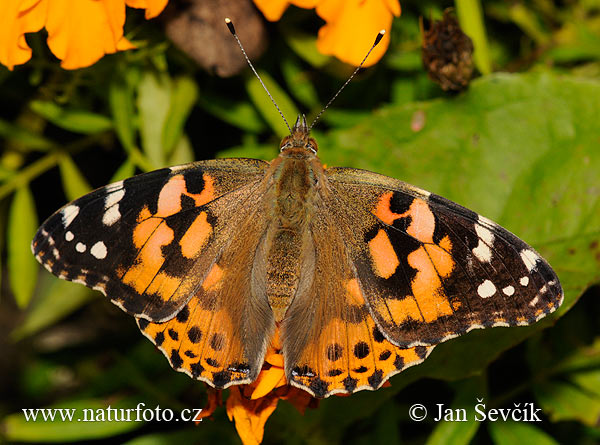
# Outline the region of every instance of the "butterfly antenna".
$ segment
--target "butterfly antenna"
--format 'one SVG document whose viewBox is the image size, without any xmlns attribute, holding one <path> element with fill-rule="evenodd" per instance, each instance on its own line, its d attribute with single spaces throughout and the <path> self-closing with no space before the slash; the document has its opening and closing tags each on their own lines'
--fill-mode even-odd
<svg viewBox="0 0 600 445">
<path fill-rule="evenodd" d="M 313 121 L 309 128 L 309 133 L 324 112 L 333 102 L 343 90 L 346 87 L 361 68 L 374 48 L 376 47 L 383 37 L 386 31 L 383 28 L 378 34 L 372 46 L 367 53 L 359 65 L 350 76 L 347 80 L 329 101 L 325 106 L 318 114 Z"/>
<path fill-rule="evenodd" d="M 225 22 L 229 30 L 235 39 L 243 54 L 248 64 L 266 92 L 268 96 L 278 111 L 286 125 L 291 134 L 292 130 L 288 122 L 280 109 L 261 78 L 255 69 L 241 43 L 238 37 L 233 24 L 229 18 L 225 18 Z"/>
</svg>

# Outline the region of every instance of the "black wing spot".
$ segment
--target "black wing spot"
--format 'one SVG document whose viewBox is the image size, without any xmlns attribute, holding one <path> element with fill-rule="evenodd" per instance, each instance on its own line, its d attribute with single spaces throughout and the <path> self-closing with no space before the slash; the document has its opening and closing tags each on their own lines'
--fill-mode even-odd
<svg viewBox="0 0 600 445">
<path fill-rule="evenodd" d="M 179 312 L 176 317 L 177 321 L 181 323 L 185 323 L 188 320 L 189 316 L 189 310 L 187 305 L 186 304 Z"/>
<path fill-rule="evenodd" d="M 206 358 L 205 361 L 208 365 L 215 367 L 220 367 L 220 366 L 219 362 L 214 359 L 210 358 Z"/>
<path fill-rule="evenodd" d="M 373 389 L 376 389 L 381 385 L 383 373 L 382 370 L 376 370 L 367 380 Z"/>
<path fill-rule="evenodd" d="M 221 371 L 214 373 L 213 374 L 213 382 L 216 388 L 222 388 L 231 381 L 231 372 L 226 370 L 222 371 Z"/>
<path fill-rule="evenodd" d="M 362 341 L 355 344 L 354 349 L 354 354 L 356 358 L 362 359 L 366 357 L 370 354 L 370 350 L 368 344 Z"/>
<path fill-rule="evenodd" d="M 326 351 L 327 357 L 330 361 L 335 361 L 341 358 L 343 354 L 343 350 L 341 346 L 337 343 L 333 343 L 328 346 Z"/>
<path fill-rule="evenodd" d="M 425 359 L 427 352 L 427 348 L 424 346 L 416 346 L 415 348 L 415 352 L 420 359 Z"/>
<path fill-rule="evenodd" d="M 396 368 L 396 369 L 400 371 L 401 370 L 404 368 L 405 364 L 404 358 L 398 355 L 396 355 L 396 357 L 394 361 L 394 365 Z"/>
<path fill-rule="evenodd" d="M 387 350 L 385 350 L 379 355 L 379 359 L 380 361 L 384 361 L 388 359 L 391 355 L 391 351 Z"/>
<path fill-rule="evenodd" d="M 311 381 L 310 388 L 314 393 L 316 397 L 320 398 L 324 397 L 327 392 L 329 384 L 326 382 L 317 377 Z"/>
<path fill-rule="evenodd" d="M 216 333 L 212 335 L 210 343 L 211 348 L 216 351 L 219 351 L 223 349 L 225 341 L 224 342 L 224 337 L 222 334 Z"/>
<path fill-rule="evenodd" d="M 190 368 L 192 372 L 192 376 L 195 378 L 199 377 L 201 375 L 205 368 L 202 366 L 200 362 L 196 362 L 198 363 L 191 364 L 190 367 Z"/>
<path fill-rule="evenodd" d="M 183 363 L 183 361 L 178 352 L 176 349 L 172 349 L 170 358 L 172 366 L 176 369 L 180 368 Z"/>
<path fill-rule="evenodd" d="M 385 338 L 377 326 L 374 326 L 373 331 L 373 336 L 375 341 L 379 343 L 383 342 L 385 339 Z"/>
<path fill-rule="evenodd" d="M 202 332 L 201 331 L 198 327 L 194 326 L 189 330 L 187 334 L 189 339 L 192 343 L 199 343 L 202 336 Z"/>
<path fill-rule="evenodd" d="M 168 331 L 169 337 L 175 341 L 179 340 L 178 339 L 178 332 L 171 328 Z"/>
<path fill-rule="evenodd" d="M 349 392 L 350 393 L 354 392 L 356 388 L 358 380 L 349 376 L 345 378 L 343 382 L 345 390 Z"/>
</svg>

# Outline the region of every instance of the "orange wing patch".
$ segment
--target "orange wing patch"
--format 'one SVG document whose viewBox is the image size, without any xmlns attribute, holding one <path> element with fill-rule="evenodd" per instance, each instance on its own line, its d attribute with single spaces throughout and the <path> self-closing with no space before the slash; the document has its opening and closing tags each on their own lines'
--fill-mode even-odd
<svg viewBox="0 0 600 445">
<path fill-rule="evenodd" d="M 179 244 L 180 244 L 182 255 L 187 258 L 192 258 L 198 255 L 210 237 L 213 231 L 213 229 L 207 219 L 207 213 L 203 210 L 197 217 L 182 237 Z"/>
<path fill-rule="evenodd" d="M 157 213 L 153 216 L 161 218 L 173 215 L 181 210 L 181 197 L 184 196 L 194 199 L 196 207 L 199 207 L 206 204 L 215 198 L 215 193 L 214 180 L 209 174 L 203 173 L 204 187 L 201 193 L 197 194 L 189 193 L 187 190 L 186 181 L 183 174 L 176 175 L 170 178 L 169 181 L 165 184 L 160 193 L 157 206 Z"/>
<path fill-rule="evenodd" d="M 174 232 L 161 219 L 155 218 L 149 218 L 139 223 L 135 228 L 133 232 L 133 241 L 135 246 L 140 250 L 138 254 L 138 261 L 133 265 L 127 269 L 121 280 L 135 289 L 138 293 L 142 294 L 146 292 L 151 293 L 158 293 L 164 301 L 168 300 L 173 295 L 169 291 L 173 285 L 163 286 L 159 285 L 171 278 L 162 273 L 158 278 L 159 272 L 163 265 L 165 260 L 162 254 L 162 247 L 171 243 L 174 238 Z M 140 215 L 145 214 L 147 210 L 145 206 Z"/>
<path fill-rule="evenodd" d="M 383 278 L 388 278 L 393 275 L 400 263 L 388 236 L 383 229 L 380 229 L 377 235 L 373 239 L 369 241 L 369 249 L 377 275 Z"/>
<path fill-rule="evenodd" d="M 392 376 L 406 368 L 422 362 L 434 348 L 421 346 L 405 349 L 399 348 L 386 339 L 377 327 L 372 317 L 368 314 L 364 299 L 357 280 L 353 279 L 347 283 L 344 307 L 349 308 L 361 308 L 363 317 L 345 317 L 330 320 L 320 332 L 318 338 L 310 342 L 302 354 L 298 365 L 292 371 L 291 383 L 308 391 L 316 397 L 324 397 L 338 393 L 351 393 L 364 389 L 373 390 L 377 389 Z"/>
</svg>

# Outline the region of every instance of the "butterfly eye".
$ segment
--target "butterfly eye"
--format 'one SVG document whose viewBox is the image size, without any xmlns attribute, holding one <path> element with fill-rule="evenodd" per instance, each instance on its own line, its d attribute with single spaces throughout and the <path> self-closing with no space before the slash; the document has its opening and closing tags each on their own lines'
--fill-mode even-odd
<svg viewBox="0 0 600 445">
<path fill-rule="evenodd" d="M 306 148 L 312 152 L 314 154 L 318 153 L 317 152 L 317 150 L 314 144 L 310 142 L 309 141 L 306 145 Z"/>
<path fill-rule="evenodd" d="M 292 142 L 290 141 L 286 141 L 288 142 L 283 143 L 280 148 L 280 151 L 282 151 L 284 150 L 292 147 Z"/>
</svg>

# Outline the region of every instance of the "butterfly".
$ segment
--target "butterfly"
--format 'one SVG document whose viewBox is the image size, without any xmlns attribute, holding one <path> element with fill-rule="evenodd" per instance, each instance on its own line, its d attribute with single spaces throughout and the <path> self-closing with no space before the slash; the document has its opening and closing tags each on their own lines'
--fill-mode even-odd
<svg viewBox="0 0 600 445">
<path fill-rule="evenodd" d="M 219 389 L 255 381 L 264 363 L 265 355 L 275 333 L 279 333 L 287 382 L 318 397 L 380 387 L 389 377 L 425 359 L 435 345 L 477 328 L 531 324 L 558 308 L 564 297 L 558 278 L 548 263 L 530 246 L 494 222 L 444 198 L 392 178 L 364 170 L 322 166 L 304 116 L 299 116 L 289 136 L 282 139 L 279 156 L 270 162 L 252 159 L 224 159 L 201 161 L 142 174 L 93 191 L 58 210 L 38 229 L 31 250 L 46 269 L 60 278 L 84 284 L 105 294 L 113 303 L 136 318 L 139 328 L 167 357 L 172 367 Z"/>
</svg>

